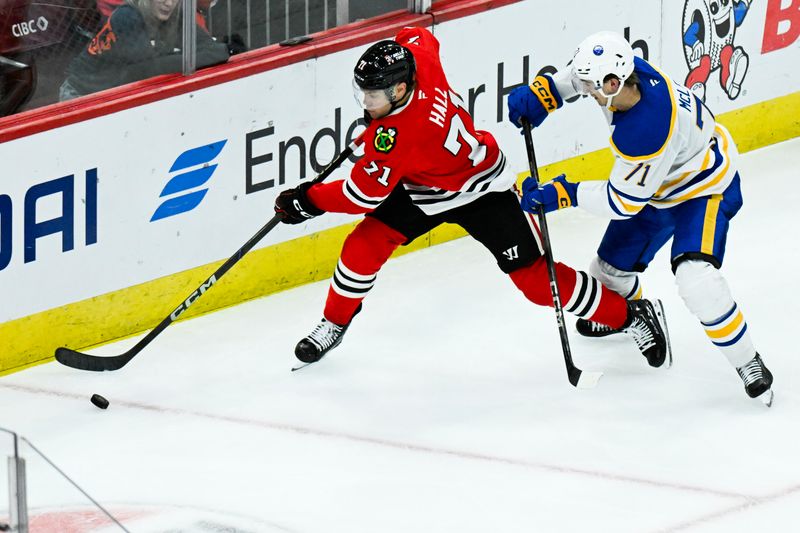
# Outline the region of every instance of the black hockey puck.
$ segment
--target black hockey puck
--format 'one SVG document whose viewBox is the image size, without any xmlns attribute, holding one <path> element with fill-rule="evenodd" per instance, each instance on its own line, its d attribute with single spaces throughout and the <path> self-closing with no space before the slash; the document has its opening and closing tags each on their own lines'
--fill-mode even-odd
<svg viewBox="0 0 800 533">
<path fill-rule="evenodd" d="M 101 409 L 107 409 L 109 405 L 109 401 L 101 395 L 97 394 L 93 394 L 91 398 L 91 402 L 97 407 Z"/>
</svg>

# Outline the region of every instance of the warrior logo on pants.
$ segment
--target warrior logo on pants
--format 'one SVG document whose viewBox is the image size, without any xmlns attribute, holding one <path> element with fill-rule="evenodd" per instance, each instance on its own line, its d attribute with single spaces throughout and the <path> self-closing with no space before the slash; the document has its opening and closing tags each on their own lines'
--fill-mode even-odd
<svg viewBox="0 0 800 533">
<path fill-rule="evenodd" d="M 735 44 L 736 29 L 741 25 L 750 7 L 752 0 L 685 0 L 682 31 L 685 57 L 690 70 L 684 84 L 705 101 L 706 84 L 712 72 L 719 70 L 719 81 L 728 98 L 732 100 L 738 97 L 748 68 L 749 57 L 742 47 Z"/>
</svg>

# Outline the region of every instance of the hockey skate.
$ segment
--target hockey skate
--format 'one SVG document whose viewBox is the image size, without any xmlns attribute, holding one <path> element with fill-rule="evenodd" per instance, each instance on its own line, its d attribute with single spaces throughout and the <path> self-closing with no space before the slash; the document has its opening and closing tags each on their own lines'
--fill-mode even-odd
<svg viewBox="0 0 800 533">
<path fill-rule="evenodd" d="M 745 390 L 750 398 L 758 398 L 768 407 L 772 406 L 773 396 L 773 391 L 770 389 L 773 382 L 773 377 L 770 371 L 764 364 L 759 354 L 757 352 L 755 357 L 744 365 L 736 369 L 745 386 Z"/>
<path fill-rule="evenodd" d="M 295 354 L 298 359 L 305 364 L 292 369 L 293 371 L 318 361 L 323 358 L 326 354 L 340 344 L 344 335 L 353 319 L 362 310 L 362 305 L 360 302 L 348 324 L 342 326 L 332 323 L 323 317 L 320 322 L 309 335 L 300 340 L 295 347 Z"/>
<path fill-rule="evenodd" d="M 662 304 L 660 300 L 653 301 L 642 299 L 628 302 L 629 322 L 622 330 L 632 338 L 650 366 L 657 368 L 666 365 L 666 369 L 672 366 L 671 346 Z"/>
<path fill-rule="evenodd" d="M 590 337 L 597 338 L 624 332 L 622 329 L 615 329 L 610 326 L 589 320 L 579 318 L 576 323 L 576 329 L 579 334 L 585 337 Z"/>
<path fill-rule="evenodd" d="M 320 323 L 316 326 L 310 334 L 299 341 L 296 346 L 295 350 L 295 354 L 298 359 L 305 363 L 313 363 L 318 361 L 330 351 L 340 344 L 344 335 L 348 328 L 349 324 L 342 326 L 330 322 L 323 317 Z"/>
</svg>

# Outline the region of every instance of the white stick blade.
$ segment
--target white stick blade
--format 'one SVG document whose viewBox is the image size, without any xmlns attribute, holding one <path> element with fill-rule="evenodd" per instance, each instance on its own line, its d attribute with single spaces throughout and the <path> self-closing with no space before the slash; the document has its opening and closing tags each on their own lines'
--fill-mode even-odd
<svg viewBox="0 0 800 533">
<path fill-rule="evenodd" d="M 587 389 L 595 388 L 599 380 L 604 374 L 601 372 L 590 372 L 585 370 L 581 372 L 581 374 L 576 388 Z"/>
</svg>

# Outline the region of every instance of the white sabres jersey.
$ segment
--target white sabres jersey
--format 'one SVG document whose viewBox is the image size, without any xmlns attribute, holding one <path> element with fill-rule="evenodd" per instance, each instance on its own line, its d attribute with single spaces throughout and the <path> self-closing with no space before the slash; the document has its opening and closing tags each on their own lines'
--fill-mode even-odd
<svg viewBox="0 0 800 533">
<path fill-rule="evenodd" d="M 728 131 L 716 122 L 713 115 L 697 96 L 640 58 L 635 57 L 635 69 L 640 81 L 641 100 L 628 111 L 605 111 L 612 131 L 610 143 L 615 160 L 608 182 L 580 182 L 578 189 L 578 205 L 591 212 L 615 219 L 625 219 L 633 216 L 648 204 L 660 209 L 671 207 L 690 199 L 722 193 L 732 181 L 737 171 L 735 158 L 739 155 L 734 142 Z"/>
</svg>

